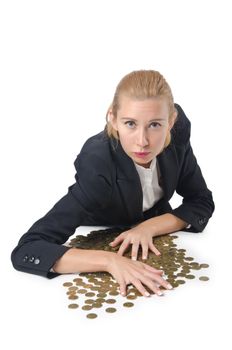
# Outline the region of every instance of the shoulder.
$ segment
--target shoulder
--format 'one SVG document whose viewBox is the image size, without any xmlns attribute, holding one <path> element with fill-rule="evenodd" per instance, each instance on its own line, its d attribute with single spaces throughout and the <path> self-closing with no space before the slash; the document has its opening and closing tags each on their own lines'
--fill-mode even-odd
<svg viewBox="0 0 232 350">
<path fill-rule="evenodd" d="M 74 163 L 75 167 L 87 169 L 88 168 L 97 169 L 101 169 L 110 166 L 111 162 L 110 147 L 109 142 L 109 138 L 105 131 L 105 129 L 97 134 L 92 136 L 88 139 L 86 141 L 83 145 Z"/>
<path fill-rule="evenodd" d="M 181 144 L 185 144 L 189 141 L 191 132 L 191 123 L 189 119 L 187 117 L 183 110 L 179 104 L 176 103 L 174 104 L 177 112 L 177 119 L 171 131 L 172 138 L 174 141 L 174 143 Z"/>
<path fill-rule="evenodd" d="M 80 152 L 82 153 L 83 152 L 92 153 L 90 152 L 97 153 L 106 152 L 108 148 L 109 140 L 109 138 L 104 130 L 97 134 L 92 136 L 86 140 L 82 147 Z"/>
</svg>

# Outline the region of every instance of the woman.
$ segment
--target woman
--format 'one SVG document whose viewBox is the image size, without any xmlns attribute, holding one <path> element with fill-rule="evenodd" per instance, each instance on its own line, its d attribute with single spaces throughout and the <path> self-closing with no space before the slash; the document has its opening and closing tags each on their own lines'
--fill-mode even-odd
<svg viewBox="0 0 232 350">
<path fill-rule="evenodd" d="M 207 187 L 190 145 L 190 123 L 180 106 L 174 103 L 171 90 L 167 82 L 159 72 L 150 70 L 132 71 L 118 83 L 112 103 L 107 112 L 107 123 L 104 130 L 86 141 L 74 163 L 76 170 L 75 183 L 68 188 L 68 193 L 58 201 L 48 213 L 33 224 L 21 238 L 11 255 L 13 266 L 18 270 L 52 278 L 64 273 L 107 271 L 112 274 L 119 284 L 121 294 L 126 295 L 127 285 L 132 283 L 144 296 L 149 296 L 146 286 L 158 295 L 162 295 L 160 286 L 169 289 L 173 287 L 162 278 L 163 272 L 137 260 L 138 249 L 141 244 L 143 259 L 147 259 L 148 249 L 160 255 L 152 240 L 154 236 L 162 235 L 177 231 L 202 232 L 215 209 L 211 191 Z M 125 225 L 128 229 L 120 234 L 111 244 L 112 248 L 121 244 L 117 253 L 107 251 L 89 250 L 70 248 L 63 245 L 74 232 L 77 227 L 83 225 L 108 226 Z M 175 191 L 184 198 L 180 207 L 172 209 L 169 202 Z M 131 260 L 123 256 L 124 252 L 131 245 Z"/>
</svg>

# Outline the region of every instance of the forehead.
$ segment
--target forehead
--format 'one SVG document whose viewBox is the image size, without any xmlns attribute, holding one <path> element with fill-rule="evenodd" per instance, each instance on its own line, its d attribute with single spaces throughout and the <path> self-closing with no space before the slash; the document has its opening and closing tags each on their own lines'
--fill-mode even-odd
<svg viewBox="0 0 232 350">
<path fill-rule="evenodd" d="M 161 97 L 155 98 L 140 99 L 142 100 L 136 99 L 135 99 L 125 96 L 121 96 L 120 99 L 119 104 L 118 115 L 122 117 L 138 117 L 142 115 L 145 115 L 149 117 L 168 116 L 169 113 L 167 100 Z"/>
</svg>

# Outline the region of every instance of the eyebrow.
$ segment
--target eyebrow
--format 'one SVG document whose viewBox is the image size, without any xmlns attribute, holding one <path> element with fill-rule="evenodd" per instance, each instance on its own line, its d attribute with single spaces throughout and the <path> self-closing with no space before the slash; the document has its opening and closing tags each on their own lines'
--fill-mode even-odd
<svg viewBox="0 0 232 350">
<path fill-rule="evenodd" d="M 149 122 L 156 121 L 164 121 L 167 119 L 161 118 L 157 118 L 149 120 Z M 119 118 L 123 120 L 128 120 L 128 119 L 133 121 L 137 121 L 138 120 L 128 117 L 129 118 L 123 117 L 124 118 Z"/>
</svg>

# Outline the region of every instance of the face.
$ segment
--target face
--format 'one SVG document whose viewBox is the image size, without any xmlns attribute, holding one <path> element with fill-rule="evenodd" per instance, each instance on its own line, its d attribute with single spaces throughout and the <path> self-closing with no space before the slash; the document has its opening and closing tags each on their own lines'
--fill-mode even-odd
<svg viewBox="0 0 232 350">
<path fill-rule="evenodd" d="M 117 117 L 116 119 L 110 111 L 109 115 L 111 123 L 114 129 L 118 131 L 120 142 L 126 154 L 136 163 L 145 167 L 149 167 L 152 159 L 158 155 L 163 149 L 167 134 L 173 125 L 173 121 L 169 121 L 169 114 L 168 105 L 164 98 L 155 98 L 140 100 L 132 99 L 123 95 L 120 99 L 120 108 L 117 113 Z"/>
</svg>

